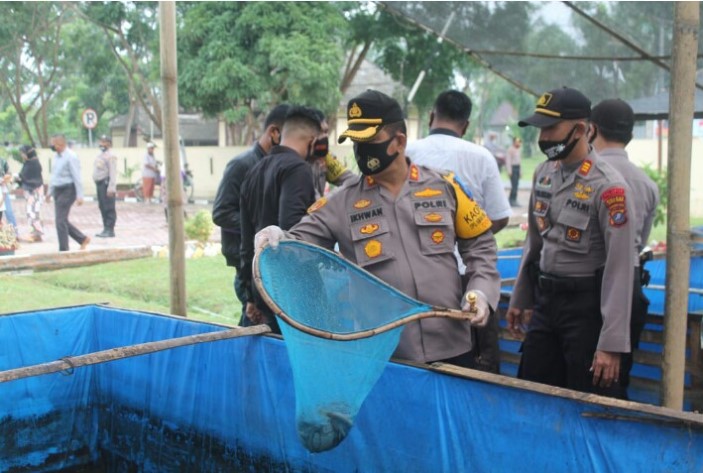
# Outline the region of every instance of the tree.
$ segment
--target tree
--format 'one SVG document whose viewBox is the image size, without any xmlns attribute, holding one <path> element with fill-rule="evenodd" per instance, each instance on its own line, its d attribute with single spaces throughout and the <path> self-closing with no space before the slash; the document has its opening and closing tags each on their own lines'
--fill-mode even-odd
<svg viewBox="0 0 703 473">
<path fill-rule="evenodd" d="M 60 91 L 63 78 L 62 71 L 66 63 L 60 47 L 61 32 L 67 16 L 64 4 L 44 2 L 1 2 L 0 7 L 0 17 L 6 19 L 0 25 L 0 86 L 0 90 L 9 100 L 15 110 L 22 129 L 28 141 L 33 143 L 37 142 L 44 146 L 48 146 L 49 136 L 48 128 L 49 118 L 49 106 L 52 99 Z"/>
<path fill-rule="evenodd" d="M 204 2 L 188 5 L 183 12 L 183 23 L 179 36 L 179 89 L 183 106 L 200 109 L 205 115 L 221 117 L 230 125 L 230 133 L 236 143 L 250 143 L 257 129 L 260 117 L 276 104 L 285 102 L 314 106 L 329 114 L 337 109 L 340 97 L 338 88 L 342 57 L 341 45 L 336 39 L 338 32 L 345 29 L 345 21 L 337 7 L 330 3 L 288 2 Z"/>
<path fill-rule="evenodd" d="M 107 2 L 85 2 L 74 5 L 74 9 L 84 18 L 101 28 L 107 39 L 115 58 L 122 69 L 128 81 L 130 102 L 129 116 L 134 117 L 136 103 L 140 104 L 143 110 L 158 129 L 162 129 L 162 116 L 159 98 L 159 84 L 160 70 L 159 66 L 158 19 L 158 3 L 150 2 Z M 131 129 L 131 120 L 128 120 L 126 141 L 129 141 L 129 133 Z"/>
</svg>

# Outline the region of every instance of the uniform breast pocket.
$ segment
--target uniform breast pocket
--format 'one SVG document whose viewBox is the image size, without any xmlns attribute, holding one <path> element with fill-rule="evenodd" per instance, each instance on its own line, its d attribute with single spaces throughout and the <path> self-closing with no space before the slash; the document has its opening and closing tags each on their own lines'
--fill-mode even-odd
<svg viewBox="0 0 703 473">
<path fill-rule="evenodd" d="M 418 229 L 420 250 L 423 255 L 433 255 L 454 252 L 455 234 L 451 213 L 443 210 L 438 212 L 415 212 L 415 223 Z"/>
<path fill-rule="evenodd" d="M 384 219 L 370 220 L 358 223 L 351 227 L 353 245 L 357 264 L 362 267 L 367 267 L 393 258 L 393 254 L 388 225 Z"/>
<path fill-rule="evenodd" d="M 584 254 L 589 251 L 589 241 L 591 228 L 590 221 L 590 213 L 564 209 L 560 214 L 557 220 L 562 234 L 561 236 L 562 242 L 565 248 L 575 253 Z"/>
</svg>

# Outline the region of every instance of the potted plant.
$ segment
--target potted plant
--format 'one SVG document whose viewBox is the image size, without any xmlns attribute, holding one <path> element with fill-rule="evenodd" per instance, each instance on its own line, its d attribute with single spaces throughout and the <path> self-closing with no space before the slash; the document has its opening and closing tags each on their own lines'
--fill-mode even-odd
<svg viewBox="0 0 703 473">
<path fill-rule="evenodd" d="M 3 225 L 0 221 L 0 256 L 14 255 L 15 251 L 18 247 L 17 240 L 14 228 L 12 225 Z"/>
</svg>

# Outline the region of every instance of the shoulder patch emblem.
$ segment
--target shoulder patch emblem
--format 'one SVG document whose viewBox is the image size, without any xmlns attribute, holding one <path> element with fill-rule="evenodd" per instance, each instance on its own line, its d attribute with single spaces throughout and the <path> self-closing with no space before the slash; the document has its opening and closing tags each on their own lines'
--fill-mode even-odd
<svg viewBox="0 0 703 473">
<path fill-rule="evenodd" d="M 382 251 L 382 243 L 377 240 L 371 240 L 365 245 L 364 249 L 365 253 L 368 257 L 372 259 L 377 257 L 381 255 Z"/>
<path fill-rule="evenodd" d="M 609 212 L 609 222 L 611 226 L 616 227 L 624 225 L 628 219 L 627 217 L 625 189 L 621 187 L 614 187 L 608 189 L 601 194 L 601 200 L 603 201 Z"/>
<path fill-rule="evenodd" d="M 323 197 L 319 199 L 314 203 L 307 209 L 307 213 L 310 214 L 316 211 L 325 206 L 327 202 L 327 197 Z"/>
<path fill-rule="evenodd" d="M 439 244 L 443 242 L 445 238 L 445 235 L 443 231 L 439 230 L 434 230 L 436 231 L 432 232 L 431 237 L 432 241 L 436 244 Z"/>
<path fill-rule="evenodd" d="M 579 169 L 578 172 L 580 175 L 585 176 L 589 173 L 592 167 L 592 161 L 587 159 L 582 163 L 582 164 Z"/>
<path fill-rule="evenodd" d="M 441 190 L 439 190 L 430 188 L 426 188 L 420 191 L 416 191 L 413 195 L 417 197 L 421 197 L 425 198 L 429 197 L 433 197 L 444 194 Z"/>
<path fill-rule="evenodd" d="M 359 229 L 360 233 L 369 235 L 374 233 L 379 229 L 379 225 L 377 224 L 368 224 L 363 226 Z"/>
<path fill-rule="evenodd" d="M 366 199 L 363 199 L 359 200 L 353 204 L 353 207 L 357 209 L 362 209 L 367 207 L 372 203 L 370 200 Z"/>
<path fill-rule="evenodd" d="M 418 167 L 414 164 L 413 163 L 410 167 L 409 174 L 409 180 L 417 182 L 419 179 L 419 171 Z"/>
<path fill-rule="evenodd" d="M 435 213 L 429 213 L 424 215 L 424 220 L 432 223 L 441 222 L 443 219 L 442 215 Z"/>
</svg>

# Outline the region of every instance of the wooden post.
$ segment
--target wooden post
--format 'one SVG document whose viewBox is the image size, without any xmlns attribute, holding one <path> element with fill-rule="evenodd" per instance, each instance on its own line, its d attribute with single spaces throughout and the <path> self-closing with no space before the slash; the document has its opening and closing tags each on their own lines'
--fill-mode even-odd
<svg viewBox="0 0 703 473">
<path fill-rule="evenodd" d="M 183 194 L 179 149 L 177 69 L 176 34 L 176 22 L 175 1 L 164 1 L 159 4 L 161 72 L 163 95 L 163 117 L 162 115 L 166 173 L 168 190 L 169 256 L 170 262 L 170 300 L 171 314 L 187 316 L 185 280 L 185 248 Z"/>
<path fill-rule="evenodd" d="M 664 329 L 665 334 L 662 364 L 662 394 L 664 407 L 683 409 L 686 338 L 690 260 L 690 179 L 692 140 L 692 127 L 694 107 L 698 32 L 699 24 L 699 2 L 676 2 L 673 42 L 673 60 L 670 91 L 668 158 L 668 187 L 670 191 L 668 205 L 666 291 Z"/>
</svg>

